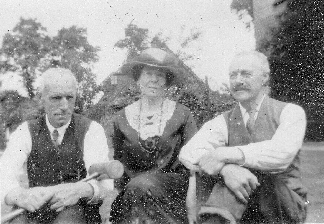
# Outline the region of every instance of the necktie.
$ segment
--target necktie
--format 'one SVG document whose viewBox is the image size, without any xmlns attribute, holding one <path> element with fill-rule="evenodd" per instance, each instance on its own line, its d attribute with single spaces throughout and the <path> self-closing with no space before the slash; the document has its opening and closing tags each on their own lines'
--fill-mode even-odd
<svg viewBox="0 0 324 224">
<path fill-rule="evenodd" d="M 58 140 L 59 134 L 56 128 L 52 133 L 52 138 L 53 144 L 57 147 L 59 144 Z"/>
<path fill-rule="evenodd" d="M 252 134 L 254 132 L 255 120 L 255 115 L 257 111 L 256 110 L 253 110 L 249 111 L 249 119 L 247 120 L 246 127 L 249 133 Z"/>
</svg>

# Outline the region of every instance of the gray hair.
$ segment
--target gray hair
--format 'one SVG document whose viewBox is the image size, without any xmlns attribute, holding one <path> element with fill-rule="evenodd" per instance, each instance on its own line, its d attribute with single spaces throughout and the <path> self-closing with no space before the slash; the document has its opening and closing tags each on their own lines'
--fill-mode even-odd
<svg viewBox="0 0 324 224">
<path fill-rule="evenodd" d="M 269 62 L 267 56 L 262 53 L 258 51 L 252 50 L 254 51 L 244 51 L 239 53 L 234 56 L 234 58 L 239 58 L 247 56 L 251 56 L 258 60 L 261 68 L 262 72 L 269 74 L 270 74 L 270 67 Z"/>
<path fill-rule="evenodd" d="M 73 84 L 77 87 L 78 85 L 76 78 L 73 73 L 69 70 L 64 68 L 51 68 L 47 70 L 41 75 L 40 80 L 39 93 L 41 93 L 42 94 L 46 87 L 51 85 L 52 83 L 57 82 L 63 82 L 69 80 L 71 80 Z"/>
</svg>

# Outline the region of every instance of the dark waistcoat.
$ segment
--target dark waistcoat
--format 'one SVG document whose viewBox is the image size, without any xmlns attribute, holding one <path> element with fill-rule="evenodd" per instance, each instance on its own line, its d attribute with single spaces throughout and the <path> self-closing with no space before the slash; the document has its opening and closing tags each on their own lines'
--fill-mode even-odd
<svg viewBox="0 0 324 224">
<path fill-rule="evenodd" d="M 32 148 L 27 163 L 27 168 L 29 183 L 29 187 L 42 186 L 49 186 L 67 182 L 75 182 L 86 177 L 87 172 L 84 164 L 83 155 L 83 144 L 85 135 L 91 122 L 89 119 L 76 114 L 73 114 L 69 127 L 66 130 L 61 145 L 55 147 L 51 140 L 50 133 L 46 124 L 45 116 L 35 120 L 29 121 L 28 124 L 32 139 Z"/>
<path fill-rule="evenodd" d="M 260 202 L 259 208 L 265 217 L 270 220 L 282 220 L 278 223 L 289 220 L 289 223 L 301 222 L 306 218 L 306 198 L 307 192 L 301 181 L 299 152 L 291 164 L 285 171 L 277 173 L 262 172 L 250 169 L 258 178 L 261 185 L 260 196 L 256 196 Z M 255 124 L 254 132 L 250 135 L 246 128 L 238 105 L 232 110 L 224 114 L 228 129 L 228 146 L 235 146 L 246 145 L 250 143 L 263 141 L 271 139 L 275 133 L 280 123 L 280 114 L 287 103 L 282 102 L 266 97 L 263 102 L 259 111 Z M 254 219 L 257 217 L 253 212 L 249 214 L 250 210 L 246 214 L 247 220 Z M 277 148 L 281 148 L 279 144 Z M 276 196 L 272 196 L 274 192 Z"/>
<path fill-rule="evenodd" d="M 263 141 L 271 139 L 275 133 L 279 125 L 280 121 L 280 116 L 283 109 L 288 103 L 283 102 L 267 97 L 265 97 L 258 114 L 255 124 L 254 132 L 250 135 L 243 121 L 243 120 L 239 105 L 238 105 L 232 110 L 224 114 L 225 119 L 227 123 L 228 131 L 228 146 L 235 146 L 246 145 L 250 143 Z M 286 172 L 292 172 L 294 177 L 300 177 L 299 166 L 300 168 L 299 152 L 295 158 L 293 162 L 289 167 Z"/>
</svg>

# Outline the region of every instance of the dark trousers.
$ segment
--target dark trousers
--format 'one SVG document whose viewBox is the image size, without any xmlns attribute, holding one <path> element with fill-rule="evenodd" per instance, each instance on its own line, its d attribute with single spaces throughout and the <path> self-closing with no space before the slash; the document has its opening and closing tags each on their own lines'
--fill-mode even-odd
<svg viewBox="0 0 324 224">
<path fill-rule="evenodd" d="M 77 205 L 75 205 L 65 209 L 59 213 L 52 213 L 46 217 L 41 217 L 36 215 L 32 215 L 25 213 L 19 216 L 10 222 L 12 224 L 45 224 L 49 223 L 54 224 L 78 224 L 76 223 L 85 224 L 87 223 L 84 216 L 84 212 L 82 207 Z"/>
<path fill-rule="evenodd" d="M 200 176 L 197 181 L 198 190 L 197 195 L 199 202 L 198 219 L 200 223 L 236 223 L 236 222 L 249 224 L 258 223 L 303 223 L 306 218 L 307 209 L 306 204 L 306 193 L 298 186 L 294 186 L 294 179 L 290 179 L 280 175 L 259 175 L 258 178 L 261 185 L 251 194 L 248 205 L 239 201 L 235 196 L 226 186 L 221 177 L 214 177 Z"/>
<path fill-rule="evenodd" d="M 10 223 L 25 224 L 60 224 L 58 223 L 75 224 L 79 223 L 82 224 L 96 224 L 101 223 L 101 217 L 99 212 L 99 208 L 101 204 L 95 204 L 91 205 L 86 204 L 86 202 L 81 200 L 77 205 L 72 206 L 64 208 L 61 212 L 57 212 L 50 209 L 48 204 L 42 207 L 42 208 L 34 212 L 30 213 L 31 212 L 26 212 L 12 220 Z"/>
<path fill-rule="evenodd" d="M 168 173 L 157 172 L 153 173 L 148 173 L 142 174 L 131 179 L 129 183 L 125 187 L 119 194 L 113 203 L 110 215 L 110 220 L 113 224 L 136 223 L 149 223 L 160 224 L 164 223 L 179 224 L 186 224 L 187 222 L 185 201 L 188 184 L 188 179 L 183 175 L 175 173 Z"/>
</svg>

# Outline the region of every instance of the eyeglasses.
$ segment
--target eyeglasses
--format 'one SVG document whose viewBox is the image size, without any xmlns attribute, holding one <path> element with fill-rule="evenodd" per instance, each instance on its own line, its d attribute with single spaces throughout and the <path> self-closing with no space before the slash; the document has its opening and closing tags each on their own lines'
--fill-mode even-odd
<svg viewBox="0 0 324 224">
<path fill-rule="evenodd" d="M 242 70 L 237 70 L 239 71 L 234 71 L 229 74 L 230 79 L 235 79 L 240 75 L 242 78 L 247 79 L 252 77 L 253 76 L 253 72 L 252 71 Z"/>
</svg>

